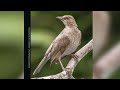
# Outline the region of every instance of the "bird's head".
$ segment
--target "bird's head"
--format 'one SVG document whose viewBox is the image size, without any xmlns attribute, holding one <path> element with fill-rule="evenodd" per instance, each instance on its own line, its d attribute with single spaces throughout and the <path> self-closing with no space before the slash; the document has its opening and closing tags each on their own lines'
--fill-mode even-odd
<svg viewBox="0 0 120 90">
<path fill-rule="evenodd" d="M 73 16 L 69 15 L 65 15 L 63 16 L 59 16 L 55 17 L 57 18 L 63 22 L 65 26 L 73 27 L 77 27 L 77 25 Z"/>
</svg>

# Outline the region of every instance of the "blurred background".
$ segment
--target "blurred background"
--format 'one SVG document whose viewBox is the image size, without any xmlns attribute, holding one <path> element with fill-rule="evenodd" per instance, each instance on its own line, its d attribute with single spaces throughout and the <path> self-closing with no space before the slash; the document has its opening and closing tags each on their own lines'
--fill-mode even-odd
<svg viewBox="0 0 120 90">
<path fill-rule="evenodd" d="M 38 77 L 50 75 L 56 74 L 62 71 L 60 64 L 56 64 L 58 65 L 52 64 L 50 67 L 50 61 L 44 66 L 40 73 L 35 76 L 32 75 L 33 72 L 37 66 L 44 56 L 45 53 L 51 43 L 62 30 L 63 30 L 64 26 L 62 22 L 60 20 L 56 19 L 57 16 L 68 15 L 72 15 L 75 19 L 78 25 L 78 28 L 81 30 L 82 34 L 82 38 L 81 45 L 77 48 L 79 49 L 89 42 L 92 38 L 92 12 L 90 11 L 31 11 L 31 77 Z M 92 52 L 90 52 L 82 59 L 75 69 L 73 76 L 76 78 L 92 78 L 92 69 L 93 63 L 92 56 Z M 63 59 L 65 60 L 62 60 L 64 67 L 66 66 L 71 57 L 68 56 Z"/>
<path fill-rule="evenodd" d="M 24 45 L 23 47 L 24 43 L 24 12 L 22 11 L 0 11 L 0 79 L 15 79 L 19 78 L 22 79 L 24 75 L 23 66 L 24 68 Z"/>
<path fill-rule="evenodd" d="M 97 68 L 95 70 L 97 74 L 96 73 L 98 79 L 99 78 L 107 78 L 116 79 L 120 78 L 120 11 L 93 11 L 93 38 L 94 42 L 93 57 L 95 61 L 93 62 L 95 63 L 94 66 L 96 65 Z"/>
</svg>

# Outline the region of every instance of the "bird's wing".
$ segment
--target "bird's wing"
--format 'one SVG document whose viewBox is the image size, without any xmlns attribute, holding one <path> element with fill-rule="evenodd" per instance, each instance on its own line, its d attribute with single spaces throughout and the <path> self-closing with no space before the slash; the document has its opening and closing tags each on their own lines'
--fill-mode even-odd
<svg viewBox="0 0 120 90">
<path fill-rule="evenodd" d="M 51 59 L 51 60 L 58 59 L 59 58 L 61 54 L 63 54 L 67 47 L 70 43 L 70 42 L 69 38 L 65 35 L 60 35 L 62 36 L 54 40 L 52 44 L 48 50 L 47 49 L 46 55 L 49 55 Z"/>
<path fill-rule="evenodd" d="M 82 34 L 80 30 L 78 28 L 79 33 L 78 31 L 79 35 L 79 40 L 80 38 L 79 42 L 79 46 L 81 44 Z"/>
<path fill-rule="evenodd" d="M 61 55 L 62 54 L 63 54 L 70 42 L 69 38 L 65 35 L 61 34 L 62 35 L 58 35 L 60 36 L 56 38 L 52 43 L 46 52 L 45 56 L 44 57 L 39 64 L 35 70 L 33 74 L 34 75 L 38 73 L 50 58 L 51 58 L 51 63 L 56 59 L 58 59 Z"/>
</svg>

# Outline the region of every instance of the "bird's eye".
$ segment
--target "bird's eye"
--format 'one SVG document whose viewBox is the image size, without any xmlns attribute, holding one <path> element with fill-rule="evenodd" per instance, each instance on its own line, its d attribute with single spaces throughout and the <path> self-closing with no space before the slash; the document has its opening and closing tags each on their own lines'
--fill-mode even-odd
<svg viewBox="0 0 120 90">
<path fill-rule="evenodd" d="M 66 20 L 67 20 L 70 18 L 68 17 L 63 18 Z"/>
</svg>

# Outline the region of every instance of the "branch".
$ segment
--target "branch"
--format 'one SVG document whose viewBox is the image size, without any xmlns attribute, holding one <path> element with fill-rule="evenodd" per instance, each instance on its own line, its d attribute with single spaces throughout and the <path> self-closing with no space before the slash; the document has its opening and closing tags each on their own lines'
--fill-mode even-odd
<svg viewBox="0 0 120 90">
<path fill-rule="evenodd" d="M 109 78 L 112 73 L 113 72 L 119 68 L 120 66 L 120 43 L 118 43 L 118 44 L 114 46 L 111 50 L 106 53 L 104 54 L 106 55 L 104 55 L 98 59 L 98 60 L 95 64 L 93 68 L 93 79 L 104 79 Z"/>
<path fill-rule="evenodd" d="M 76 66 L 84 56 L 88 54 L 93 48 L 93 40 L 90 41 L 83 47 L 74 54 L 78 56 L 78 58 L 76 59 L 72 58 L 67 65 L 65 69 L 65 70 L 62 71 L 62 72 L 55 75 L 45 76 L 46 77 L 32 78 L 33 79 L 74 79 L 74 77 L 72 75 L 74 70 Z"/>
</svg>

